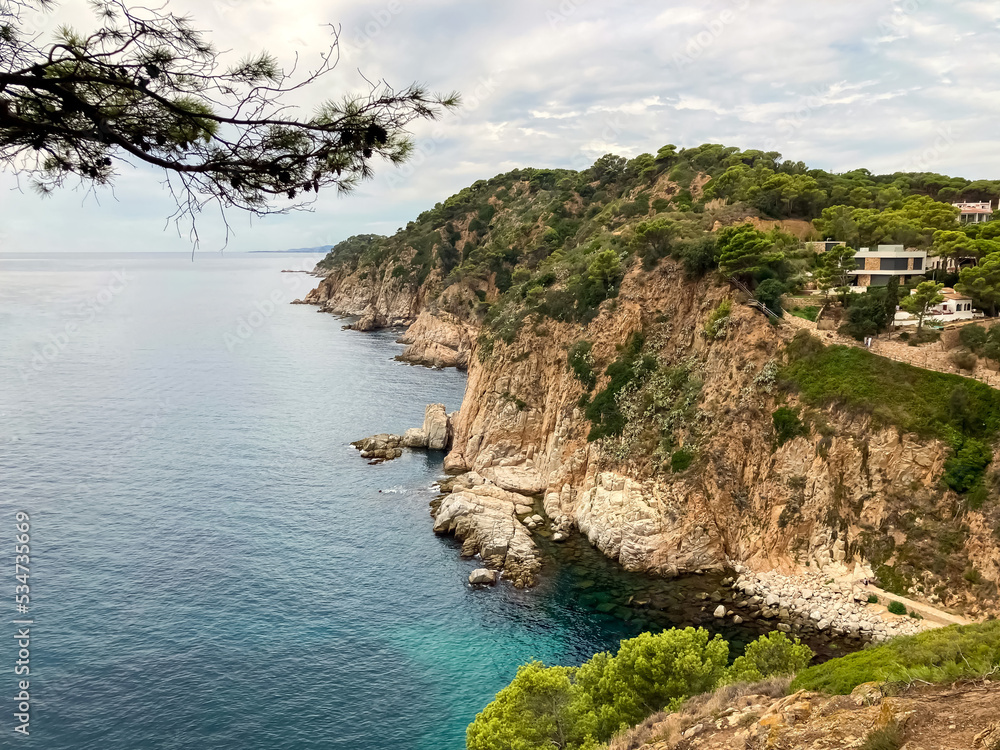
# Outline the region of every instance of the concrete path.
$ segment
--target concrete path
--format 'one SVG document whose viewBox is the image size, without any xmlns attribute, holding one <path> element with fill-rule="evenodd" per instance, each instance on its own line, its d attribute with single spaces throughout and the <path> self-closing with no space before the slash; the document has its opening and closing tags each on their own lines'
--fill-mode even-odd
<svg viewBox="0 0 1000 750">
<path fill-rule="evenodd" d="M 969 625 L 973 622 L 963 617 L 945 612 L 928 604 L 916 601 L 887 592 L 873 585 L 868 585 L 861 588 L 878 597 L 880 605 L 887 608 L 890 602 L 897 601 L 903 604 L 910 611 L 914 611 L 921 615 L 927 623 L 940 627 L 944 627 L 952 625 Z M 885 615 L 889 618 L 902 616 L 891 615 L 886 608 Z"/>
</svg>

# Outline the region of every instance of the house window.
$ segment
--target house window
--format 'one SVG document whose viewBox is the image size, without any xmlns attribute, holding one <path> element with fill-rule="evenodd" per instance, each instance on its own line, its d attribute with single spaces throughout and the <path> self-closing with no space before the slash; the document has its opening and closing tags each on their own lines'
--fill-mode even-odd
<svg viewBox="0 0 1000 750">
<path fill-rule="evenodd" d="M 918 271 L 923 270 L 923 258 L 914 258 L 913 269 Z"/>
<path fill-rule="evenodd" d="M 904 258 L 880 258 L 880 270 L 885 271 L 903 271 L 908 270 L 908 259 Z"/>
</svg>

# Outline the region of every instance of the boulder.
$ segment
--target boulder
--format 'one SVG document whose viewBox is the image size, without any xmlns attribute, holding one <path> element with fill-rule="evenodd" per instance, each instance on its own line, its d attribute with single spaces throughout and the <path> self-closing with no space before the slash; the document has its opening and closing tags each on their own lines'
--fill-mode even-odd
<svg viewBox="0 0 1000 750">
<path fill-rule="evenodd" d="M 496 583 L 497 577 L 496 571 L 491 570 L 484 568 L 473 570 L 469 577 L 469 583 L 475 585 L 491 585 Z"/>
<path fill-rule="evenodd" d="M 714 617 L 718 619 L 723 619 L 726 615 L 726 609 L 724 605 L 719 605 L 716 609 L 714 613 Z"/>
<path fill-rule="evenodd" d="M 442 451 L 447 449 L 450 441 L 450 432 L 446 407 L 442 404 L 431 404 L 426 407 L 423 431 L 427 438 L 427 449 Z"/>
<path fill-rule="evenodd" d="M 403 445 L 408 448 L 427 448 L 428 444 L 428 436 L 424 429 L 420 428 L 412 428 L 407 430 L 403 438 Z"/>
</svg>

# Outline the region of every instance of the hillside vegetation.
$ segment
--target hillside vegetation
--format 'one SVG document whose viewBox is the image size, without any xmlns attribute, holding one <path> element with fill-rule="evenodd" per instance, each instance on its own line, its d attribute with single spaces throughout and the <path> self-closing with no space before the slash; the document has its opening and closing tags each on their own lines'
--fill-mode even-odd
<svg viewBox="0 0 1000 750">
<path fill-rule="evenodd" d="M 995 680 L 1000 678 L 1000 622 L 992 621 L 977 625 L 949 627 L 904 637 L 810 667 L 811 650 L 777 631 L 760 638 L 729 664 L 729 647 L 719 636 L 711 640 L 705 630 L 675 629 L 624 641 L 617 655 L 599 654 L 580 667 L 547 667 L 537 662 L 522 667 L 510 685 L 503 689 L 467 729 L 468 750 L 541 750 L 546 747 L 579 750 L 604 748 L 610 739 L 612 748 L 634 748 L 657 739 L 657 731 L 671 733 L 671 714 L 687 713 L 694 707 L 715 706 L 715 714 L 702 715 L 709 727 L 723 710 L 734 711 L 734 700 L 742 695 L 766 692 L 775 697 L 801 690 L 845 696 L 864 683 L 878 683 L 877 695 L 898 693 L 915 684 L 953 683 L 963 680 Z M 748 716 L 751 724 L 760 717 Z"/>
<path fill-rule="evenodd" d="M 784 159 L 777 153 L 707 144 L 679 151 L 673 144 L 629 160 L 608 153 L 587 170 L 520 169 L 479 181 L 421 215 L 392 237 L 361 235 L 338 244 L 319 265 L 322 270 L 349 269 L 363 275 L 388 275 L 402 285 L 427 286 L 429 295 L 462 317 L 484 323 L 482 354 L 487 357 L 494 340 L 512 341 L 526 319 L 541 318 L 587 322 L 604 300 L 615 296 L 623 273 L 632 261 L 649 268 L 670 254 L 695 278 L 720 265 L 727 274 L 737 275 L 772 297 L 801 286 L 816 263 L 815 255 L 796 250 L 800 240 L 829 236 L 863 244 L 894 242 L 931 248 L 936 231 L 959 229 L 951 199 L 990 199 L 1000 194 L 1000 181 L 971 181 L 929 173 L 874 175 L 863 168 L 838 175 Z M 440 295 L 458 284 L 477 294 Z"/>
</svg>

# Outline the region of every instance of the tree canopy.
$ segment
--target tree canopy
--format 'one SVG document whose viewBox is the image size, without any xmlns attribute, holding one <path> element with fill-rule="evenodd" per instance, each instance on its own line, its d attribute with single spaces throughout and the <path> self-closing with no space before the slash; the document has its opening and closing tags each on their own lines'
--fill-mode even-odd
<svg viewBox="0 0 1000 750">
<path fill-rule="evenodd" d="M 793 238 L 776 230 L 766 233 L 756 229 L 750 222 L 736 226 L 727 227 L 719 231 L 717 237 L 717 258 L 720 269 L 725 275 L 751 278 L 759 274 L 766 268 L 779 266 L 785 258 L 782 248 L 795 242 Z"/>
<path fill-rule="evenodd" d="M 415 119 L 432 118 L 459 103 L 457 94 L 435 95 L 416 85 L 397 91 L 384 82 L 369 82 L 367 92 L 317 104 L 311 117 L 297 118 L 288 99 L 334 70 L 339 58 L 337 33 L 312 70 L 285 72 L 270 53 L 251 54 L 230 65 L 189 19 L 157 8 L 130 8 L 121 0 L 95 0 L 92 5 L 100 27 L 87 34 L 63 27 L 46 46 L 23 30 L 25 14 L 52 7 L 52 0 L 7 0 L 0 8 L 0 157 L 5 168 L 29 177 L 32 187 L 45 194 L 75 176 L 88 185 L 112 185 L 122 164 L 146 163 L 163 169 L 178 206 L 177 217 L 193 217 L 210 203 L 247 210 L 258 215 L 299 208 L 324 187 L 348 192 L 371 174 L 374 159 L 402 163 L 413 149 L 405 127 Z"/>
<path fill-rule="evenodd" d="M 537 661 L 520 667 L 516 676 L 476 718 L 467 731 L 468 750 L 595 750 L 623 728 L 631 726 L 662 710 L 676 710 L 686 698 L 712 690 L 721 683 L 760 680 L 771 676 L 792 674 L 806 667 L 814 653 L 797 639 L 791 640 L 778 631 L 747 646 L 746 652 L 728 668 L 729 644 L 717 635 L 713 637 L 704 629 L 687 628 L 644 634 L 622 642 L 618 654 L 599 653 L 579 667 L 547 667 Z"/>
<path fill-rule="evenodd" d="M 926 314 L 930 308 L 944 301 L 944 297 L 940 292 L 944 285 L 930 281 L 920 283 L 910 296 L 904 297 L 899 304 L 903 309 L 918 317 L 918 330 L 922 327 Z"/>
<path fill-rule="evenodd" d="M 1000 252 L 985 257 L 975 266 L 962 269 L 960 273 L 960 281 L 956 286 L 956 290 L 971 297 L 976 306 L 989 310 L 991 315 L 995 316 L 1000 306 Z"/>
<path fill-rule="evenodd" d="M 959 209 L 949 204 L 934 200 L 926 195 L 912 195 L 886 208 L 860 207 L 836 205 L 825 208 L 813 224 L 824 237 L 846 242 L 852 246 L 866 246 L 873 247 L 879 244 L 901 244 L 910 247 L 930 247 L 938 230 L 958 230 Z"/>
</svg>

